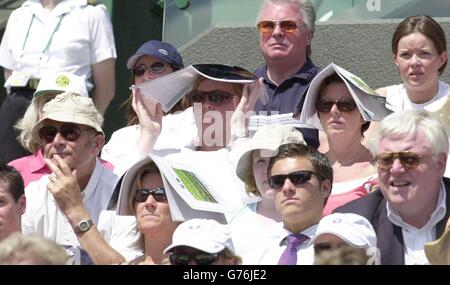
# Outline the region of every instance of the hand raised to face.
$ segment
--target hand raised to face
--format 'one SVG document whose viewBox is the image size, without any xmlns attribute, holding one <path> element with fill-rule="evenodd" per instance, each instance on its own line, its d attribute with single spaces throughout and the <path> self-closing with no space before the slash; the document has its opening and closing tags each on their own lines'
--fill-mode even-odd
<svg viewBox="0 0 450 285">
<path fill-rule="evenodd" d="M 77 208 L 84 207 L 82 200 L 80 187 L 78 183 L 76 178 L 77 170 L 72 171 L 69 167 L 59 155 L 55 154 L 51 159 L 45 159 L 46 163 L 53 172 L 48 179 L 47 190 L 51 192 L 56 202 L 61 210 L 66 214 L 77 209 Z"/>
</svg>

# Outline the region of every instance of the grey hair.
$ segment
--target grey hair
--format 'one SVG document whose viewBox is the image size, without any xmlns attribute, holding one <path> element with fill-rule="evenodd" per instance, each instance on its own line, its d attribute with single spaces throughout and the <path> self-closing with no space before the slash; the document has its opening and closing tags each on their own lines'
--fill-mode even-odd
<svg viewBox="0 0 450 285">
<path fill-rule="evenodd" d="M 10 235 L 0 243 L 0 264 L 5 265 L 23 264 L 56 265 L 65 265 L 69 258 L 63 247 L 53 241 L 49 240 L 37 235 L 24 235 L 18 232 Z"/>
<path fill-rule="evenodd" d="M 297 10 L 301 12 L 303 22 L 304 22 L 308 31 L 313 35 L 315 30 L 316 13 L 313 4 L 308 0 L 264 0 L 261 5 L 258 14 L 257 20 L 259 21 L 263 10 L 270 5 L 291 5 L 297 8 Z"/>
<path fill-rule="evenodd" d="M 397 138 L 402 137 L 408 134 L 414 133 L 419 130 L 422 130 L 428 142 L 432 152 L 434 160 L 437 160 L 439 154 L 443 153 L 447 154 L 449 149 L 448 137 L 445 126 L 441 122 L 436 116 L 429 112 L 424 110 L 410 110 L 406 111 L 393 113 L 383 119 L 374 133 L 370 141 L 370 149 L 373 155 L 377 155 L 376 154 L 380 140 L 387 137 L 392 138 Z"/>
</svg>

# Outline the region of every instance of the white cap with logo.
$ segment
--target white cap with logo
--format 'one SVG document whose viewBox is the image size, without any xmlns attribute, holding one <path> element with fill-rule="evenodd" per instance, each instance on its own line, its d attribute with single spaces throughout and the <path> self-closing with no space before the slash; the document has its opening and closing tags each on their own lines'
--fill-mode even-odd
<svg viewBox="0 0 450 285">
<path fill-rule="evenodd" d="M 164 254 L 171 251 L 174 248 L 180 246 L 185 246 L 194 248 L 207 253 L 218 253 L 224 249 L 227 248 L 234 253 L 234 248 L 231 237 L 231 232 L 227 225 L 221 224 L 214 220 L 210 219 L 191 219 L 180 224 L 175 231 L 172 238 L 172 244 L 164 250 Z"/>
<path fill-rule="evenodd" d="M 34 94 L 35 98 L 42 95 L 49 93 L 58 93 L 69 92 L 74 93 L 78 95 L 88 97 L 88 91 L 84 79 L 78 76 L 68 72 L 57 72 L 55 73 L 47 73 L 43 75 L 40 81 Z"/>
</svg>

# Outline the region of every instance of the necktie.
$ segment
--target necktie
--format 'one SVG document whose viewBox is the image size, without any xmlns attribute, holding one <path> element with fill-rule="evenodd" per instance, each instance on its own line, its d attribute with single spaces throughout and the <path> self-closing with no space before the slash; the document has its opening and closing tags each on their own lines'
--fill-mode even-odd
<svg viewBox="0 0 450 285">
<path fill-rule="evenodd" d="M 296 265 L 297 263 L 297 249 L 298 245 L 299 245 L 310 238 L 308 236 L 301 234 L 290 234 L 284 239 L 287 240 L 287 247 L 283 253 L 278 263 L 278 265 Z"/>
</svg>

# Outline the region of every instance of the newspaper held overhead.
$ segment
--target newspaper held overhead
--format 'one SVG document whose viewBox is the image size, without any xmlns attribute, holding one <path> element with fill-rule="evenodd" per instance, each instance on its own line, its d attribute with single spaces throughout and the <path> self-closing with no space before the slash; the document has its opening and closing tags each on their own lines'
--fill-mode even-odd
<svg viewBox="0 0 450 285">
<path fill-rule="evenodd" d="M 226 223 L 225 213 L 232 212 L 232 208 L 228 205 L 200 175 L 193 170 L 192 166 L 189 167 L 180 163 L 163 158 L 154 154 L 150 154 L 151 159 L 156 163 L 162 175 L 164 185 L 166 190 L 166 194 L 170 208 L 173 221 L 183 221 L 194 218 L 208 218 L 213 219 L 221 223 Z"/>
<path fill-rule="evenodd" d="M 319 119 L 317 115 L 316 102 L 320 86 L 323 80 L 334 73 L 337 73 L 346 85 L 362 116 L 365 121 L 379 121 L 392 112 L 386 106 L 386 101 L 385 97 L 379 95 L 360 78 L 335 64 L 333 63 L 324 68 L 312 81 L 306 94 L 305 101 L 300 116 L 300 122 L 308 124 L 322 131 L 322 127 Z"/>
<path fill-rule="evenodd" d="M 191 91 L 195 82 L 200 75 L 211 80 L 233 83 L 242 83 L 242 84 L 254 82 L 257 78 L 254 74 L 247 70 L 240 67 L 217 64 L 196 64 L 194 65 L 190 65 L 182 69 L 168 75 L 133 86 L 140 88 L 142 94 L 149 97 L 153 100 L 160 103 L 164 112 L 168 112 L 181 98 Z M 263 100 L 268 96 L 263 94 L 259 97 Z"/>
</svg>

